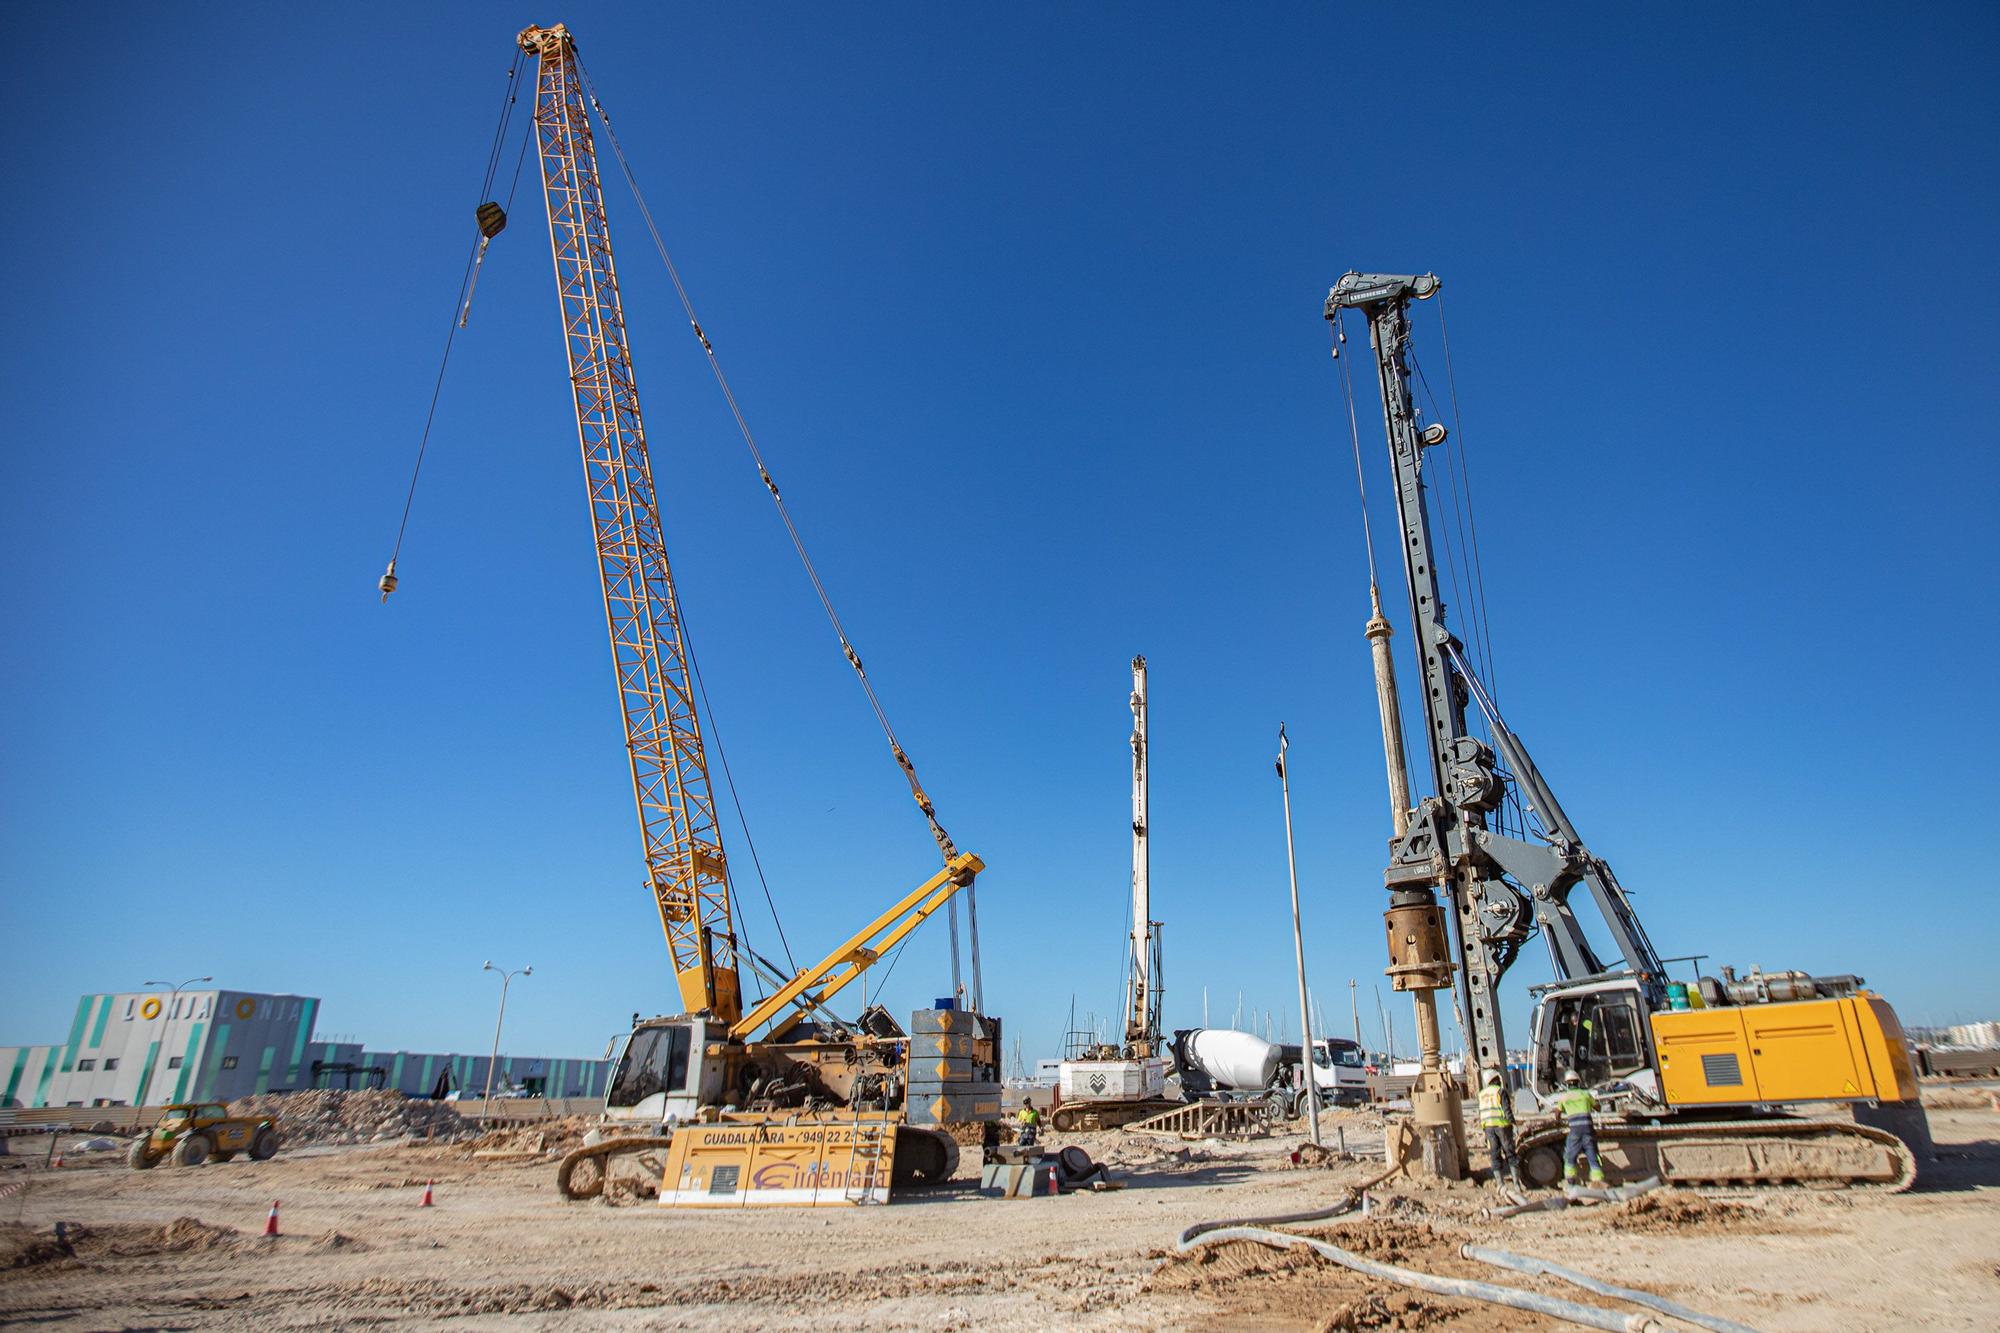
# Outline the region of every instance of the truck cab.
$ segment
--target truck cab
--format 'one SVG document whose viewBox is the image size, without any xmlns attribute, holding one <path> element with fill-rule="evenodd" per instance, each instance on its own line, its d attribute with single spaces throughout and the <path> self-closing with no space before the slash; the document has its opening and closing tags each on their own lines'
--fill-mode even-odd
<svg viewBox="0 0 2000 1333">
<path fill-rule="evenodd" d="M 1359 1104 L 1368 1101 L 1369 1091 L 1365 1053 L 1358 1043 L 1344 1038 L 1319 1038 L 1313 1044 L 1313 1078 L 1323 1101 L 1339 1104 Z"/>
</svg>

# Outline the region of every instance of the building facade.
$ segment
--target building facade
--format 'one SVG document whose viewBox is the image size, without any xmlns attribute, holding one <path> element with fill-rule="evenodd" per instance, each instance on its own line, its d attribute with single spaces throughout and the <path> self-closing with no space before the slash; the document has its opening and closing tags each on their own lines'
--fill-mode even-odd
<svg viewBox="0 0 2000 1333">
<path fill-rule="evenodd" d="M 230 1101 L 246 1095 L 321 1087 L 389 1087 L 417 1097 L 458 1090 L 477 1094 L 485 1088 L 489 1056 L 364 1050 L 359 1043 L 314 1041 L 320 1002 L 315 996 L 215 990 L 93 994 L 80 998 L 68 1039 L 60 1045 L 0 1047 L 0 1107 L 161 1105 L 181 1101 Z M 501 1056 L 494 1088 L 511 1086 L 549 1097 L 594 1097 L 602 1094 L 608 1071 L 607 1061 Z"/>
</svg>

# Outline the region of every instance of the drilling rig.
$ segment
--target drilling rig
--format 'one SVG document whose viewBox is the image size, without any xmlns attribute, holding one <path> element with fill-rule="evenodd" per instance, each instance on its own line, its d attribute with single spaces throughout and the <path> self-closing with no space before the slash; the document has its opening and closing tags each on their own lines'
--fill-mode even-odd
<svg viewBox="0 0 2000 1333">
<path fill-rule="evenodd" d="M 908 1030 L 877 1004 L 844 1021 L 830 1007 L 836 996 L 933 914 L 969 890 L 984 863 L 952 845 L 893 732 L 890 745 L 943 854 L 944 865 L 815 965 L 787 976 L 745 947 L 735 926 L 730 867 L 718 826 L 686 629 L 666 550 L 660 507 L 634 377 L 590 119 L 595 101 L 565 26 L 523 29 L 517 43 L 536 68 L 532 135 L 538 150 L 561 320 L 602 591 L 652 901 L 664 930 L 678 991 L 672 1013 L 635 1022 L 616 1063 L 606 1098 L 605 1117 L 624 1133 L 569 1154 L 558 1167 L 558 1188 L 570 1199 L 601 1195 L 615 1158 L 657 1165 L 661 1203 L 672 1207 L 885 1203 L 892 1185 L 946 1180 L 958 1161 L 958 1145 L 946 1126 L 998 1120 L 1001 1026 L 959 997 L 914 1015 Z M 753 968 L 776 989 L 746 1009 L 744 970 Z M 844 653 L 866 685 L 859 659 L 842 633 Z M 775 500 L 779 492 L 759 457 L 759 474 Z"/>
<path fill-rule="evenodd" d="M 1365 317 L 1378 372 L 1417 666 L 1431 794 L 1412 805 L 1386 620 L 1377 593 L 1366 631 L 1374 658 L 1392 805 L 1387 923 L 1394 985 L 1417 996 L 1429 1106 L 1416 1103 L 1426 1160 L 1443 1175 L 1464 1169 L 1460 1092 L 1438 1063 L 1436 995 L 1453 987 L 1468 1041 L 1467 1075 L 1507 1071 L 1498 984 L 1532 935 L 1542 934 L 1558 980 L 1536 989 L 1528 1082 L 1546 1097 L 1574 1070 L 1613 1116 L 1597 1130 L 1608 1164 L 1632 1178 L 1656 1173 L 1669 1183 L 1755 1185 L 1794 1182 L 1900 1189 L 1910 1185 L 1930 1142 L 1909 1045 L 1891 1006 L 1856 976 L 1750 972 L 1673 983 L 1612 867 L 1589 849 L 1447 624 L 1425 478 L 1426 457 L 1449 437 L 1444 422 L 1422 422 L 1411 388 L 1411 304 L 1438 293 L 1436 276 L 1347 273 L 1333 285 L 1323 310 L 1336 329 L 1349 309 Z M 1560 1178 L 1560 1124 L 1524 1125 L 1518 1142 L 1528 1183 L 1550 1187 Z M 1581 887 L 1619 955 L 1600 957 L 1572 906 Z M 1846 1117 L 1800 1112 L 1804 1103 L 1843 1103 Z"/>
<path fill-rule="evenodd" d="M 1058 1101 L 1050 1116 L 1051 1127 L 1060 1131 L 1115 1128 L 1179 1105 L 1165 1095 L 1166 1058 L 1161 1041 L 1162 957 L 1161 923 L 1150 918 L 1149 738 L 1146 658 L 1136 655 L 1131 662 L 1132 841 L 1131 904 L 1123 1043 L 1090 1046 L 1058 1065 Z"/>
</svg>

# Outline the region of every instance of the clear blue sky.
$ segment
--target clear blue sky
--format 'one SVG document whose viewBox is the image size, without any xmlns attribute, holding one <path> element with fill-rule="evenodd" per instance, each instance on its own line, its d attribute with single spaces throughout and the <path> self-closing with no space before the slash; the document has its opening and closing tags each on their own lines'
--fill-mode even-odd
<svg viewBox="0 0 2000 1333">
<path fill-rule="evenodd" d="M 1982 850 L 1995 842 L 1986 680 L 1996 659 L 1994 510 L 2000 18 L 1990 5 L 1388 11 L 1352 6 L 732 7 L 583 6 L 506 16 L 490 7 L 39 9 L 13 15 L 0 253 L 4 269 L 0 873 L 7 922 L 0 1041 L 59 1041 L 77 993 L 192 975 L 325 996 L 324 1029 L 421 1050 L 484 1044 L 495 994 L 483 958 L 536 965 L 510 1009 L 510 1047 L 579 1054 L 673 994 L 639 862 L 536 196 L 494 246 L 451 374 L 392 604 L 376 603 L 518 21 L 569 21 L 848 625 L 952 832 L 991 864 L 980 885 L 990 1006 L 1047 1054 L 1068 1009 L 1114 1011 L 1126 886 L 1127 660 L 1153 663 L 1156 907 L 1167 923 L 1170 1022 L 1229 1017 L 1237 991 L 1296 1029 L 1273 733 L 1290 724 L 1311 970 L 1326 1009 L 1380 978 L 1385 804 L 1364 640 L 1365 574 L 1346 432 L 1319 306 L 1350 266 L 1444 277 L 1504 703 L 1595 849 L 1618 866 L 1663 952 L 1866 975 L 1914 1022 L 2000 1013 Z M 612 220 L 676 567 L 741 790 L 796 952 L 814 956 L 932 868 L 935 859 L 619 186 Z M 946 993 L 943 934 L 928 928 L 890 980 L 896 1008 Z M 1381 494 L 1377 408 L 1363 398 L 1364 445 Z M 1419 348 L 1441 366 L 1428 306 Z"/>
</svg>

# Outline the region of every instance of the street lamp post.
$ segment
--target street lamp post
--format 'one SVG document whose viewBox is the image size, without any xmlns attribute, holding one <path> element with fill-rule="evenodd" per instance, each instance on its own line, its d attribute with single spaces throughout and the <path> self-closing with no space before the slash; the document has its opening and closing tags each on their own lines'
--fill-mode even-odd
<svg viewBox="0 0 2000 1333">
<path fill-rule="evenodd" d="M 1296 862 L 1294 848 L 1287 762 L 1289 744 L 1282 722 L 1279 729 L 1279 751 L 1276 766 L 1282 787 L 1295 947 L 1301 1009 L 1303 1062 L 1301 1068 L 1306 1094 L 1306 1108 L 1309 1120 L 1311 1142 L 1317 1146 L 1322 1142 L 1319 1121 L 1320 1103 L 1315 1067 L 1309 995 L 1304 964 Z"/>
<path fill-rule="evenodd" d="M 512 977 L 516 975 L 527 976 L 532 975 L 532 965 L 513 971 L 498 968 L 489 960 L 484 963 L 482 970 L 498 972 L 502 975 L 503 983 L 492 1053 L 482 1103 L 483 1118 L 490 1126 L 491 1116 L 491 1099 L 494 1075 L 497 1069 L 497 1062 L 507 995 Z"/>
<path fill-rule="evenodd" d="M 174 1002 L 182 989 L 192 984 L 213 982 L 212 975 L 188 979 L 177 984 L 172 984 L 168 999 L 162 1006 L 160 1016 L 163 1038 L 167 1023 L 170 1021 Z M 142 1075 L 146 1086 L 139 1088 L 136 1095 L 136 1105 L 143 1107 L 149 1098 L 151 1086 L 158 1080 L 157 1069 Z M 146 987 L 165 987 L 171 984 L 164 981 L 147 981 L 142 984 Z M 159 1068 L 165 1068 L 163 1063 Z"/>
</svg>

